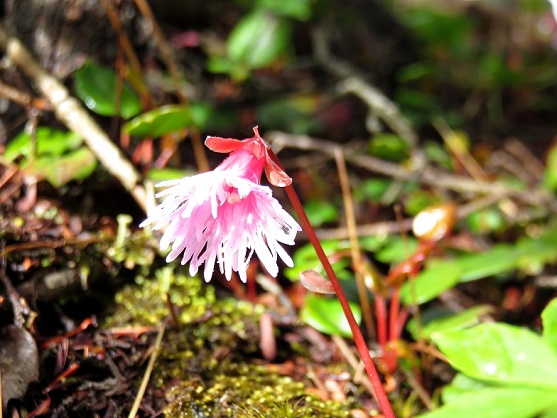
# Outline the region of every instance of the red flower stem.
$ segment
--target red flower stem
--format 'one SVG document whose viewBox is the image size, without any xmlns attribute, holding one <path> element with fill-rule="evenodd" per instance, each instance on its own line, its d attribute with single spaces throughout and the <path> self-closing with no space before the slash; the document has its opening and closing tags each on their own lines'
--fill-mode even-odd
<svg viewBox="0 0 557 418">
<path fill-rule="evenodd" d="M 352 332 L 355 343 L 368 375 L 374 389 L 377 400 L 385 418 L 395 418 L 393 411 L 375 366 L 371 358 L 368 348 L 338 279 L 309 221 L 301 203 L 292 185 L 287 185 L 285 190 L 299 218 L 301 223 L 321 262 L 337 296 Z M 269 151 L 271 158 L 278 163 L 278 160 L 272 151 Z"/>
<path fill-rule="evenodd" d="M 386 350 L 387 336 L 387 311 L 385 298 L 378 293 L 376 293 L 375 298 L 375 306 L 377 322 L 377 332 L 378 342 L 384 352 Z"/>
<path fill-rule="evenodd" d="M 400 299 L 399 292 L 400 292 L 397 286 L 393 291 L 389 308 L 390 308 L 389 317 L 389 341 L 393 340 L 398 339 L 397 331 L 398 325 L 398 320 L 400 308 Z"/>
</svg>

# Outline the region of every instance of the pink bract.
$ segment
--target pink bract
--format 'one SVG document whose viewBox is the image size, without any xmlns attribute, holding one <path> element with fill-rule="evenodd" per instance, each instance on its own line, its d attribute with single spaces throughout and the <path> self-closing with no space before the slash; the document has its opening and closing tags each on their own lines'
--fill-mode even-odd
<svg viewBox="0 0 557 418">
<path fill-rule="evenodd" d="M 210 281 L 216 264 L 229 281 L 233 271 L 238 273 L 242 281 L 247 281 L 247 268 L 254 252 L 272 277 L 278 274 L 277 258 L 281 258 L 286 265 L 293 266 L 292 260 L 281 245 L 293 245 L 296 233 L 301 229 L 297 222 L 285 211 L 273 196 L 270 188 L 259 184 L 263 170 L 274 170 L 274 166 L 269 167 L 267 150 L 268 144 L 260 138 L 255 128 L 256 137 L 242 141 L 211 137 L 207 140 L 220 152 L 232 152 L 215 170 L 182 179 L 163 182 L 156 186 L 167 188 L 156 195 L 163 200 L 140 226 L 152 225 L 153 230 L 165 229 L 160 244 L 162 250 L 171 245 L 171 250 L 167 257 L 168 263 L 180 256 L 182 264 L 189 262 L 189 273 L 194 276 L 204 263 L 204 279 Z M 284 181 L 290 178 L 279 169 L 278 176 Z"/>
</svg>

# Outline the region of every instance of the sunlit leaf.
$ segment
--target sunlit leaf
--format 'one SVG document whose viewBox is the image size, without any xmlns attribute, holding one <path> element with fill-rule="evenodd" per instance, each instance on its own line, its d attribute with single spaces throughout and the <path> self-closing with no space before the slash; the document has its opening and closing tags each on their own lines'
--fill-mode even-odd
<svg viewBox="0 0 557 418">
<path fill-rule="evenodd" d="M 72 180 L 81 180 L 91 176 L 97 165 L 97 160 L 91 151 L 86 147 L 82 147 L 76 150 L 71 151 L 58 160 L 57 164 L 50 167 L 46 174 L 46 176 L 50 183 L 56 186 L 60 186 Z"/>
<path fill-rule="evenodd" d="M 189 106 L 179 105 L 167 105 L 143 113 L 126 123 L 123 127 L 123 131 L 133 136 L 140 137 L 159 137 L 163 135 L 181 130 L 194 124 L 190 108 Z"/>
<path fill-rule="evenodd" d="M 523 385 L 527 387 L 557 390 L 557 355 L 552 349 L 539 335 L 527 329 L 500 323 L 484 323 L 471 328 L 448 332 L 434 333 L 430 336 L 455 369 L 473 378 L 506 385 Z"/>
<path fill-rule="evenodd" d="M 305 300 L 305 304 L 300 313 L 300 317 L 303 322 L 326 334 L 333 335 L 338 335 L 348 337 L 353 336 L 339 301 L 335 298 L 327 298 L 308 295 Z M 358 304 L 350 304 L 352 311 L 357 322 L 361 322 L 361 311 Z"/>
<path fill-rule="evenodd" d="M 543 323 L 543 339 L 553 350 L 557 355 L 557 297 L 550 302 L 544 310 L 541 315 Z"/>
<path fill-rule="evenodd" d="M 419 243 L 413 238 L 408 238 L 404 239 L 401 237 L 390 237 L 385 241 L 385 245 L 379 250 L 375 254 L 376 259 L 384 263 L 399 263 L 411 256 L 417 249 Z"/>
<path fill-rule="evenodd" d="M 46 127 L 38 127 L 35 132 L 34 142 L 35 146 L 35 156 L 46 155 L 59 156 L 69 150 L 74 149 L 81 145 L 82 139 L 75 133 L 71 131 L 63 131 Z M 12 161 L 19 156 L 23 156 L 29 158 L 33 157 L 33 141 L 29 133 L 22 132 L 9 141 L 4 154 L 4 156 L 7 160 Z"/>
<path fill-rule="evenodd" d="M 196 173 L 174 168 L 163 168 L 161 169 L 152 169 L 147 172 L 146 178 L 153 181 L 158 182 L 175 179 L 179 179 L 187 176 L 191 176 L 196 174 Z"/>
<path fill-rule="evenodd" d="M 293 255 L 294 267 L 285 269 L 285 276 L 292 281 L 298 281 L 301 273 L 305 270 L 314 270 L 320 273 L 324 273 L 322 265 L 316 254 L 315 250 L 311 244 L 306 244 L 295 251 L 294 255 Z M 349 263 L 346 258 L 340 259 L 333 259 L 332 257 L 341 250 L 348 250 L 348 243 L 345 241 L 330 240 L 321 242 L 321 244 L 325 253 L 329 258 L 339 278 L 343 276 L 342 271 Z"/>
<path fill-rule="evenodd" d="M 118 115 L 126 119 L 132 117 L 141 111 L 141 102 L 138 96 L 125 81 L 123 82 L 118 109 L 117 91 L 116 87 L 117 77 L 115 71 L 91 62 L 89 62 L 74 72 L 73 77 L 76 94 L 84 103 L 87 107 L 96 113 L 105 116 L 114 116 Z"/>
<path fill-rule="evenodd" d="M 461 275 L 461 269 L 457 264 L 452 261 L 437 261 L 428 263 L 428 267 L 417 275 L 414 279 L 411 279 L 403 284 L 400 291 L 400 297 L 402 302 L 407 305 L 419 304 L 424 303 L 434 298 L 443 292 L 451 288 L 458 283 Z"/>
<path fill-rule="evenodd" d="M 285 50 L 290 38 L 290 25 L 283 19 L 264 10 L 255 10 L 244 17 L 235 27 L 228 38 L 227 45 L 228 56 L 232 62 L 243 64 L 252 69 L 262 68 L 270 64 L 278 58 Z"/>
<path fill-rule="evenodd" d="M 432 333 L 452 331 L 467 328 L 480 323 L 481 317 L 492 311 L 492 308 L 488 305 L 478 305 L 458 313 L 453 313 L 443 312 L 440 316 L 430 320 L 427 319 L 427 313 L 422 313 L 421 316 L 423 322 L 420 332 L 419 334 L 415 318 L 409 321 L 407 328 L 415 339 L 424 338 L 429 338 Z"/>
<path fill-rule="evenodd" d="M 516 248 L 510 245 L 503 244 L 499 244 L 494 246 L 489 250 L 479 253 L 462 255 L 455 261 L 461 269 L 462 274 L 461 279 L 462 282 L 472 281 L 510 271 L 516 268 Z"/>
<path fill-rule="evenodd" d="M 557 231 L 551 230 L 538 237 L 522 237 L 517 243 L 517 264 L 520 269 L 531 274 L 538 274 L 543 268 L 545 264 L 557 262 Z"/>
<path fill-rule="evenodd" d="M 506 388 L 495 387 L 491 388 L 487 388 L 464 395 L 440 408 L 418 416 L 421 418 L 469 418 L 473 417 L 492 418 L 533 418 L 542 411 L 556 402 L 554 392 L 547 390 L 543 390 L 527 388 Z"/>
<path fill-rule="evenodd" d="M 287 17 L 291 17 L 300 20 L 307 20 L 311 15 L 312 0 L 258 0 L 257 3 L 259 7 L 270 10 L 279 15 Z"/>
<path fill-rule="evenodd" d="M 373 155 L 380 158 L 398 162 L 405 160 L 409 155 L 409 148 L 406 142 L 399 136 L 389 133 L 379 133 L 372 137 L 368 144 L 368 151 Z"/>
<path fill-rule="evenodd" d="M 312 226 L 317 227 L 327 222 L 331 222 L 337 220 L 338 216 L 338 212 L 336 207 L 331 202 L 320 200 L 310 200 L 304 204 L 304 209 Z"/>
<path fill-rule="evenodd" d="M 472 233 L 479 234 L 477 235 L 501 231 L 507 226 L 505 220 L 500 210 L 494 207 L 491 207 L 476 211 L 467 216 L 465 220 Z"/>
</svg>

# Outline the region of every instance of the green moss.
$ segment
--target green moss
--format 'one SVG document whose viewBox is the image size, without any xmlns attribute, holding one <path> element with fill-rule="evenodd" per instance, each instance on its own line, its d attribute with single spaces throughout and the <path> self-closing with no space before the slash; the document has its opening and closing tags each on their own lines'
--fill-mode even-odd
<svg viewBox="0 0 557 418">
<path fill-rule="evenodd" d="M 171 400 L 164 412 L 169 416 L 180 418 L 209 417 L 213 418 L 222 417 L 244 417 L 249 418 L 278 417 L 284 418 L 291 417 L 303 418 L 308 417 L 340 418 L 349 416 L 349 411 L 345 405 L 331 401 L 324 402 L 313 396 L 307 394 L 303 383 L 294 381 L 290 378 L 271 373 L 263 366 L 227 363 L 221 365 L 209 381 L 202 382 L 197 379 L 186 380 L 173 387 L 167 394 Z"/>
<path fill-rule="evenodd" d="M 175 274 L 171 268 L 164 268 L 157 273 L 155 278 L 138 277 L 135 285 L 125 288 L 116 295 L 117 308 L 113 316 L 105 321 L 105 326 L 146 325 L 158 325 L 169 316 L 168 294 L 176 313 L 179 325 L 166 332 L 150 383 L 159 391 L 163 391 L 168 402 L 165 412 L 166 416 L 179 418 L 220 417 L 349 417 L 349 405 L 333 402 L 324 402 L 313 396 L 308 395 L 304 384 L 270 371 L 262 365 L 253 364 L 254 358 L 259 359 L 259 320 L 263 307 L 232 298 L 217 298 L 213 287 L 196 278 Z"/>
</svg>

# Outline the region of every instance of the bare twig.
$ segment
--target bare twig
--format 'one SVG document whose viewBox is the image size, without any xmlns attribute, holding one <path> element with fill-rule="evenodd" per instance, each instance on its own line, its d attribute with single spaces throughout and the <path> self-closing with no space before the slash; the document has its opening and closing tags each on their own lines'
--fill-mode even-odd
<svg viewBox="0 0 557 418">
<path fill-rule="evenodd" d="M 356 278 L 357 289 L 362 309 L 364 321 L 368 334 L 368 338 L 375 339 L 376 335 L 367 288 L 365 283 L 364 270 L 362 256 L 356 230 L 356 221 L 355 212 L 352 194 L 350 188 L 350 184 L 342 150 L 340 147 L 336 147 L 334 152 L 343 198 L 347 227 L 349 235 L 352 262 Z"/>
<path fill-rule="evenodd" d="M 61 82 L 44 70 L 31 55 L 25 46 L 16 38 L 9 36 L 4 26 L 0 24 L 0 47 L 5 50 L 10 60 L 24 71 L 34 82 L 42 93 L 50 102 L 54 108 L 56 116 L 71 130 L 79 134 L 90 149 L 109 172 L 114 175 L 131 194 L 142 208 L 146 211 L 146 199 L 144 187 L 139 184 L 140 176 L 132 165 L 83 107 L 79 101 L 70 95 L 68 91 Z"/>
<path fill-rule="evenodd" d="M 329 32 L 318 27 L 312 34 L 315 59 L 328 70 L 342 80 L 337 87 L 337 91 L 341 94 L 354 94 L 367 104 L 371 117 L 380 119 L 394 132 L 407 143 L 410 148 L 415 170 L 419 170 L 427 164 L 425 155 L 418 145 L 418 136 L 408 121 L 402 114 L 397 105 L 393 102 L 378 89 L 363 78 L 357 69 L 353 68 L 350 64 L 343 61 L 331 54 L 328 45 Z"/>
<path fill-rule="evenodd" d="M 8 99 L 20 105 L 25 107 L 29 106 L 33 106 L 40 109 L 47 110 L 51 110 L 48 103 L 42 99 L 35 98 L 26 93 L 4 83 L 0 83 L 0 96 Z"/>
<path fill-rule="evenodd" d="M 488 195 L 497 196 L 501 199 L 508 197 L 515 198 L 523 202 L 536 206 L 544 207 L 553 211 L 557 211 L 557 200 L 548 193 L 540 189 L 536 190 L 518 190 L 496 181 L 492 182 L 478 181 L 464 177 L 451 174 L 445 171 L 428 166 L 420 170 L 414 170 L 364 154 L 355 152 L 346 152 L 345 157 L 347 161 L 356 166 L 396 179 L 421 182 L 430 186 L 462 193 L 469 193 L 479 195 Z M 320 152 L 334 159 L 334 149 L 336 145 L 332 142 L 303 135 L 292 135 L 275 131 L 267 134 L 267 138 L 278 148 L 286 147 Z"/>
</svg>

